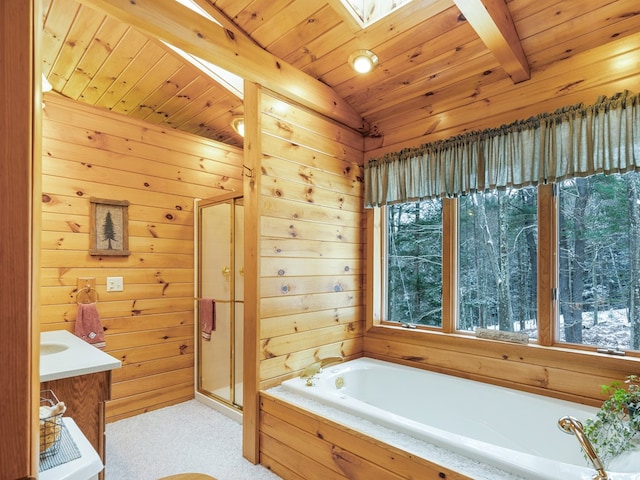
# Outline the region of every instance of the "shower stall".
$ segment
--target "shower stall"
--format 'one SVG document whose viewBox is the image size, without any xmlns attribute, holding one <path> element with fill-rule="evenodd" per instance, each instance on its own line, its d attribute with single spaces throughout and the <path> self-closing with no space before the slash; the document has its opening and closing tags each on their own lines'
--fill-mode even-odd
<svg viewBox="0 0 640 480">
<path fill-rule="evenodd" d="M 196 293 L 197 299 L 195 311 L 196 319 L 196 398 L 228 415 L 240 420 L 242 411 L 244 291 L 244 213 L 242 196 L 235 193 L 196 202 L 196 231 L 197 235 L 196 262 Z"/>
</svg>

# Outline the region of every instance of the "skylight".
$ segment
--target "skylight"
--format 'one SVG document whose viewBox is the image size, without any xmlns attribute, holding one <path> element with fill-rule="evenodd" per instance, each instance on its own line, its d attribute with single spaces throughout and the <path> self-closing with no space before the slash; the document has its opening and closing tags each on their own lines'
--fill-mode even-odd
<svg viewBox="0 0 640 480">
<path fill-rule="evenodd" d="M 189 54 L 178 48 L 165 42 L 163 42 L 205 74 L 220 84 L 238 98 L 243 99 L 244 82 L 242 78 L 203 59 L 193 55 Z M 192 0 L 175 0 L 179 3 L 187 7 L 211 21 L 221 26 L 219 22 Z"/>
<path fill-rule="evenodd" d="M 367 27 L 386 16 L 395 10 L 411 2 L 413 0 L 340 0 L 348 11 L 361 26 L 363 28 Z"/>
</svg>

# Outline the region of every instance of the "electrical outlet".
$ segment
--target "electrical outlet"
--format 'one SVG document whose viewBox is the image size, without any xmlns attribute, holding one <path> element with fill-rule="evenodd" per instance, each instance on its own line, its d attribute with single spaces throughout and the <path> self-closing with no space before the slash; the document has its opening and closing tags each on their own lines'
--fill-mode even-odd
<svg viewBox="0 0 640 480">
<path fill-rule="evenodd" d="M 123 277 L 107 277 L 107 292 L 123 291 Z"/>
</svg>

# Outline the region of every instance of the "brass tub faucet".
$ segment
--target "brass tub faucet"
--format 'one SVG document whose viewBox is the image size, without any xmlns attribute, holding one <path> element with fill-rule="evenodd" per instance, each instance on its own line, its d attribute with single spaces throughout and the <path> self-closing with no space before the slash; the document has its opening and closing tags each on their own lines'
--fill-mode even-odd
<svg viewBox="0 0 640 480">
<path fill-rule="evenodd" d="M 340 356 L 336 356 L 332 357 L 327 357 L 323 359 L 315 361 L 305 368 L 300 376 L 302 378 L 307 378 L 306 386 L 313 386 L 315 376 L 321 372 L 324 367 L 335 364 L 343 362 L 344 358 Z"/>
</svg>

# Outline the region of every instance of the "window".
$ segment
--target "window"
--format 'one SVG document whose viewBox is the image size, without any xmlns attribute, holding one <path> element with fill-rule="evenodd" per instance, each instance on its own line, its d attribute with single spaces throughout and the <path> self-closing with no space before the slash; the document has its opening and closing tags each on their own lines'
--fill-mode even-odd
<svg viewBox="0 0 640 480">
<path fill-rule="evenodd" d="M 640 350 L 640 173 L 631 172 L 623 175 L 599 175 L 568 180 L 558 184 L 555 198 L 551 186 L 515 188 L 466 195 L 444 201 L 432 200 L 392 205 L 380 210 L 386 211 L 385 222 L 379 222 L 379 237 L 383 246 L 380 265 L 381 291 L 372 297 L 381 305 L 374 308 L 374 319 L 447 332 L 472 333 L 479 327 L 526 333 L 531 340 L 546 345 L 556 344 L 624 350 Z"/>
<path fill-rule="evenodd" d="M 640 282 L 639 276 L 640 240 L 640 200 L 639 196 L 640 174 L 628 173 L 624 175 L 598 175 L 585 178 L 576 178 L 562 182 L 559 186 L 559 317 L 558 340 L 563 342 L 625 350 L 631 349 L 640 350 Z"/>
<path fill-rule="evenodd" d="M 388 233 L 387 238 L 387 313 L 390 320 L 401 323 L 426 325 L 434 327 L 442 327 L 442 202 L 438 200 L 427 200 L 420 202 L 392 205 L 387 210 Z"/>
<path fill-rule="evenodd" d="M 346 10 L 361 27 L 365 28 L 369 26 L 388 15 L 402 6 L 411 2 L 413 0 L 341 0 Z"/>
<path fill-rule="evenodd" d="M 537 315 L 537 195 L 535 187 L 512 189 L 466 195 L 459 198 L 459 252 L 458 295 L 459 301 L 457 330 L 474 331 L 476 327 L 496 329 L 511 332 L 515 331 L 526 332 L 532 339 L 537 337 L 536 319 Z"/>
</svg>

